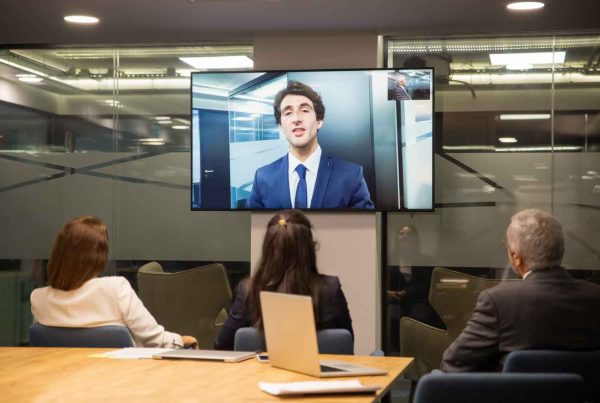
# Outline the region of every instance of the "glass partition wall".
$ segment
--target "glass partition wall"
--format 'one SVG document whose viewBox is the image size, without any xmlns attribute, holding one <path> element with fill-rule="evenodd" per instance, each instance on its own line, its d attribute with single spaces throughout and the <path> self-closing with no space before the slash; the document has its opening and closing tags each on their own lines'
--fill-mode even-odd
<svg viewBox="0 0 600 403">
<path fill-rule="evenodd" d="M 391 38 L 387 39 L 387 67 L 435 67 L 435 213 L 387 214 L 387 263 L 384 267 L 384 288 L 387 292 L 384 323 L 386 348 L 389 353 L 399 353 L 399 321 L 404 315 L 442 329 L 444 323 L 428 302 L 432 269 L 439 266 L 491 278 L 511 277 L 502 240 L 511 215 L 524 208 L 537 208 L 552 211 L 562 223 L 566 239 L 565 265 L 573 275 L 595 280 L 600 270 L 600 239 L 597 234 L 600 219 L 600 35 L 488 38 L 410 39 Z"/>
<path fill-rule="evenodd" d="M 110 251 L 107 273 L 125 275 L 134 284 L 138 267 L 147 261 L 158 260 L 167 271 L 186 269 L 210 262 L 223 262 L 227 268 L 233 285 L 249 271 L 250 249 L 250 222 L 248 213 L 206 213 L 190 211 L 190 71 L 199 70 L 180 59 L 190 57 L 240 55 L 252 58 L 252 46 L 246 44 L 170 47 L 0 49 L 0 206 L 0 300 L 0 345 L 21 345 L 27 343 L 27 330 L 31 320 L 29 298 L 30 290 L 45 283 L 45 268 L 56 234 L 68 220 L 81 215 L 99 216 L 109 227 Z"/>
<path fill-rule="evenodd" d="M 0 237 L 0 345 L 25 345 L 30 321 L 29 292 L 44 283 L 44 269 L 56 234 L 65 222 L 78 215 L 97 215 L 107 223 L 110 233 L 110 260 L 106 273 L 126 275 L 134 284 L 137 268 L 148 260 L 159 260 L 167 270 L 178 270 L 216 261 L 226 264 L 233 285 L 250 270 L 250 214 L 242 212 L 190 212 L 190 95 L 189 67 L 180 57 L 219 55 L 252 55 L 252 47 L 246 44 L 221 46 L 9 49 L 0 50 Z M 387 214 L 387 252 L 383 285 L 386 290 L 384 346 L 388 352 L 399 352 L 399 319 L 405 315 L 438 327 L 444 324 L 427 302 L 432 267 L 441 266 L 485 277 L 510 276 L 502 240 L 511 215 L 522 208 L 535 207 L 552 211 L 562 221 L 567 239 L 565 265 L 575 275 L 595 279 L 599 272 L 600 240 L 596 234 L 600 221 L 600 36 L 587 35 L 507 38 L 387 39 L 386 67 L 435 67 L 435 109 L 435 213 Z"/>
</svg>

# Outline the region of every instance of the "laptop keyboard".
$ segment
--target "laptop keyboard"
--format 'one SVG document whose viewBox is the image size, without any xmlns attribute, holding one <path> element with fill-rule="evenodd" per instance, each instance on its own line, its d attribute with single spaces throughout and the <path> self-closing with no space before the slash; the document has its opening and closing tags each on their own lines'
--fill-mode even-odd
<svg viewBox="0 0 600 403">
<path fill-rule="evenodd" d="M 339 368 L 329 367 L 331 366 L 320 365 L 320 368 L 321 372 L 325 373 L 328 372 L 345 372 L 345 371 Z"/>
</svg>

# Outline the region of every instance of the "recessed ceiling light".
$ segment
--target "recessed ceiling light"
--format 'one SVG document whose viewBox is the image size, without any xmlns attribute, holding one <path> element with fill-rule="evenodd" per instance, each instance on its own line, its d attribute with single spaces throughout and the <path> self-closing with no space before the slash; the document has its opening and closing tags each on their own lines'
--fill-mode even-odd
<svg viewBox="0 0 600 403">
<path fill-rule="evenodd" d="M 166 120 L 168 120 L 172 119 L 168 116 L 157 116 L 153 118 L 158 121 Z"/>
<path fill-rule="evenodd" d="M 34 74 L 16 74 L 16 76 L 20 81 L 30 83 L 39 83 L 43 81 L 43 78 L 40 77 Z"/>
<path fill-rule="evenodd" d="M 43 78 L 35 76 L 31 77 L 19 77 L 18 79 L 23 82 L 32 83 L 38 83 L 43 81 Z"/>
<path fill-rule="evenodd" d="M 64 17 L 65 21 L 70 23 L 83 24 L 95 24 L 99 22 L 99 19 L 95 17 L 91 16 L 79 15 L 68 15 Z"/>
<path fill-rule="evenodd" d="M 502 143 L 516 143 L 517 141 L 517 139 L 513 137 L 501 137 L 497 140 Z"/>
<path fill-rule="evenodd" d="M 143 144 L 150 145 L 163 145 L 165 144 L 165 140 L 161 138 L 143 138 L 141 139 L 137 139 L 133 141 Z"/>
<path fill-rule="evenodd" d="M 185 125 L 176 125 L 172 126 L 172 129 L 177 130 L 185 130 L 189 128 L 189 126 Z"/>
<path fill-rule="evenodd" d="M 522 63 L 524 64 L 507 64 L 506 67 L 507 70 L 528 70 L 534 67 L 533 66 L 532 64 Z"/>
<path fill-rule="evenodd" d="M 502 120 L 546 120 L 551 118 L 551 114 L 502 114 L 499 116 L 501 121 Z"/>
<path fill-rule="evenodd" d="M 544 7 L 544 3 L 542 2 L 512 2 L 514 3 L 510 3 L 506 6 L 509 10 L 520 11 L 524 11 L 540 9 Z"/>
<path fill-rule="evenodd" d="M 119 108 L 123 108 L 124 106 L 120 101 L 116 100 L 104 100 L 104 103 L 108 106 Z"/>
<path fill-rule="evenodd" d="M 491 65 L 521 65 L 551 64 L 553 63 L 560 64 L 564 63 L 566 55 L 566 51 L 559 51 L 555 52 L 541 52 L 519 53 L 492 53 L 489 55 Z"/>
<path fill-rule="evenodd" d="M 156 122 L 156 123 L 164 125 L 171 125 L 173 122 L 170 120 L 160 120 Z"/>
<path fill-rule="evenodd" d="M 253 60 L 246 56 L 218 56 L 216 57 L 180 57 L 179 59 L 189 65 L 197 69 L 218 69 L 241 68 L 253 68 Z"/>
</svg>

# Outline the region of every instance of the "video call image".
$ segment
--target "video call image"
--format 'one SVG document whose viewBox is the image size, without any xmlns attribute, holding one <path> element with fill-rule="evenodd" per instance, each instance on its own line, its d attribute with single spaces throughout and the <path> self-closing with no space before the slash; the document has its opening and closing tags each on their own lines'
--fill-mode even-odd
<svg viewBox="0 0 600 403">
<path fill-rule="evenodd" d="M 238 72 L 205 72 L 192 74 L 191 114 L 192 118 L 192 210 L 276 210 L 293 207 L 312 210 L 357 211 L 427 211 L 433 209 L 433 71 L 429 69 L 412 69 L 388 70 L 373 70 Z M 395 89 L 401 85 L 407 97 Z"/>
<path fill-rule="evenodd" d="M 413 70 L 409 71 L 397 71 L 388 73 L 388 100 L 397 100 L 402 101 L 409 100 L 429 100 L 431 97 L 431 75 L 429 71 L 422 71 Z"/>
</svg>

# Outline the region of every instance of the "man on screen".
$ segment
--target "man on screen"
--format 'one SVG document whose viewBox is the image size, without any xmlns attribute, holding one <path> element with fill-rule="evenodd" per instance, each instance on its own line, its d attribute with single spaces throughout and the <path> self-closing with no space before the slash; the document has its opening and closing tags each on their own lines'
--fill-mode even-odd
<svg viewBox="0 0 600 403">
<path fill-rule="evenodd" d="M 260 168 L 256 171 L 251 194 L 247 202 L 247 208 L 347 208 L 370 209 L 374 208 L 363 174 L 363 167 L 354 163 L 335 158 L 322 152 L 318 143 L 317 134 L 324 121 L 325 108 L 319 94 L 310 87 L 297 81 L 289 81 L 286 87 L 277 94 L 274 101 L 274 111 L 275 119 L 289 144 L 288 154 L 267 165 Z"/>
<path fill-rule="evenodd" d="M 406 77 L 402 74 L 398 74 L 396 78 L 394 92 L 394 99 L 399 101 L 406 100 L 410 100 L 412 99 L 409 94 L 406 88 L 407 86 L 407 81 Z"/>
</svg>

